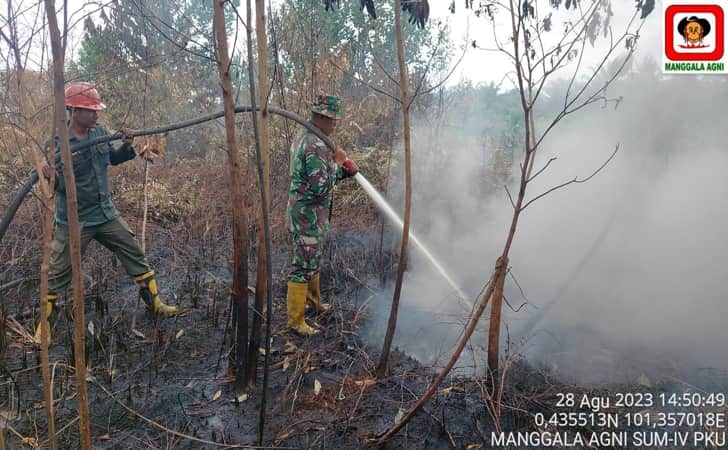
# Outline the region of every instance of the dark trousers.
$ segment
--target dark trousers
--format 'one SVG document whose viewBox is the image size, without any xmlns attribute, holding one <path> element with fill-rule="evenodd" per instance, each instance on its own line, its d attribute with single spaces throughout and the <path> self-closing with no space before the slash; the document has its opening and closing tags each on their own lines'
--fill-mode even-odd
<svg viewBox="0 0 728 450">
<path fill-rule="evenodd" d="M 138 277 L 145 274 L 151 270 L 138 241 L 128 224 L 120 217 L 100 225 L 81 228 L 81 252 L 84 253 L 92 238 L 114 253 L 121 263 L 128 275 Z M 49 292 L 54 293 L 66 287 L 71 281 L 71 264 L 68 225 L 56 224 L 54 229 L 50 260 L 49 281 Z"/>
</svg>

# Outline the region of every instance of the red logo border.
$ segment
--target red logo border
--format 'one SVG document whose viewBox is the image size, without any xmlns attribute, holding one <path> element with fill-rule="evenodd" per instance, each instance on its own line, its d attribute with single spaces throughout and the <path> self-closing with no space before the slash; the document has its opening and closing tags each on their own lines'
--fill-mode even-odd
<svg viewBox="0 0 728 450">
<path fill-rule="evenodd" d="M 668 59 L 675 61 L 714 61 L 719 60 L 723 57 L 725 40 L 724 39 L 724 13 L 720 5 L 715 4 L 713 5 L 671 5 L 665 11 L 665 54 Z M 676 14 L 683 13 L 694 13 L 712 13 L 716 19 L 715 29 L 716 49 L 710 53 L 685 53 L 676 51 L 673 47 L 674 37 L 675 33 L 673 19 Z"/>
</svg>

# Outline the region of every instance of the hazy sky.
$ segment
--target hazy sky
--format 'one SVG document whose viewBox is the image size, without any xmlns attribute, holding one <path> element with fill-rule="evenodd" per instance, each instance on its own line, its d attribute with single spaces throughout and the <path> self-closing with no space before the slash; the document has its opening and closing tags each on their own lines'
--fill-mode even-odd
<svg viewBox="0 0 728 450">
<path fill-rule="evenodd" d="M 491 24 L 486 19 L 475 17 L 471 10 L 465 10 L 463 0 L 456 0 L 456 14 L 451 14 L 449 10 L 450 1 L 430 1 L 432 20 L 450 21 L 452 31 L 452 40 L 460 49 L 467 38 L 468 47 L 474 39 L 480 47 L 493 48 L 493 32 Z M 496 52 L 469 48 L 463 60 L 449 84 L 456 84 L 463 80 L 494 82 L 499 83 L 503 78 L 504 74 L 513 69 L 506 57 Z M 649 55 L 659 62 L 661 53 L 661 1 L 658 0 L 655 9 L 647 19 L 641 33 L 641 38 L 635 55 L 638 59 Z M 611 1 L 614 13 L 613 26 L 615 35 L 622 30 L 635 10 L 633 1 Z M 592 57 L 585 60 L 585 66 L 596 64 L 599 52 L 588 52 Z M 564 19 L 565 15 L 563 9 L 553 15 L 555 25 Z M 541 11 L 549 11 L 544 0 L 540 0 Z M 504 27 L 500 38 L 508 35 L 508 29 Z M 601 41 L 596 46 L 603 46 L 605 42 Z M 456 55 L 462 53 L 455 51 Z"/>
<path fill-rule="evenodd" d="M 450 86 L 467 79 L 476 82 L 500 82 L 511 67 L 506 58 L 496 52 L 472 49 L 469 44 L 474 40 L 483 48 L 493 48 L 493 37 L 492 26 L 484 19 L 475 17 L 472 11 L 464 9 L 464 0 L 456 0 L 456 14 L 451 14 L 449 10 L 450 1 L 430 0 L 431 22 L 445 21 L 451 24 L 451 38 L 455 46 L 454 60 L 459 59 L 464 44 L 468 47 L 463 60 L 449 81 Z M 637 56 L 651 55 L 659 62 L 661 33 L 659 17 L 661 12 L 661 4 L 658 0 L 656 8 L 647 20 L 642 32 L 642 36 L 637 52 Z M 83 23 L 79 20 L 86 13 L 97 10 L 99 4 L 107 4 L 108 2 L 95 3 L 84 0 L 69 0 L 69 22 L 75 25 L 69 35 L 69 56 L 75 57 L 82 34 Z M 633 2 L 613 1 L 614 16 L 613 21 L 615 34 L 621 29 L 634 11 Z M 563 11 L 554 15 L 554 25 L 565 17 Z M 539 0 L 543 11 L 548 11 L 546 0 Z M 508 35 L 508 28 L 502 27 L 500 33 L 501 38 Z M 28 26 L 32 25 L 33 15 L 26 15 Z M 586 59 L 586 65 L 593 64 L 597 61 Z M 1 4 L 8 0 L 0 0 Z"/>
</svg>

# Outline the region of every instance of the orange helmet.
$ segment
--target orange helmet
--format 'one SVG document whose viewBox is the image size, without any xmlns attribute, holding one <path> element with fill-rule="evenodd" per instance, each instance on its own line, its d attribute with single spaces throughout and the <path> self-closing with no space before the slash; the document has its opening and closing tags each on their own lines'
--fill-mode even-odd
<svg viewBox="0 0 728 450">
<path fill-rule="evenodd" d="M 74 82 L 66 85 L 65 90 L 65 105 L 69 107 L 89 109 L 98 111 L 106 108 L 106 106 L 101 100 L 99 93 L 91 83 L 83 82 Z"/>
</svg>

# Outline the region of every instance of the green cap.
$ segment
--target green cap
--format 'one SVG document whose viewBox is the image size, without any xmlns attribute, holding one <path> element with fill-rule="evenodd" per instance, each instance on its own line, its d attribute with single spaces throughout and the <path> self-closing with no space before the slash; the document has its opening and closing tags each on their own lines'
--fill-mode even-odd
<svg viewBox="0 0 728 450">
<path fill-rule="evenodd" d="M 327 95 L 318 95 L 315 100 L 310 111 L 333 119 L 341 118 L 343 114 L 340 108 L 340 100 L 337 96 Z"/>
</svg>

